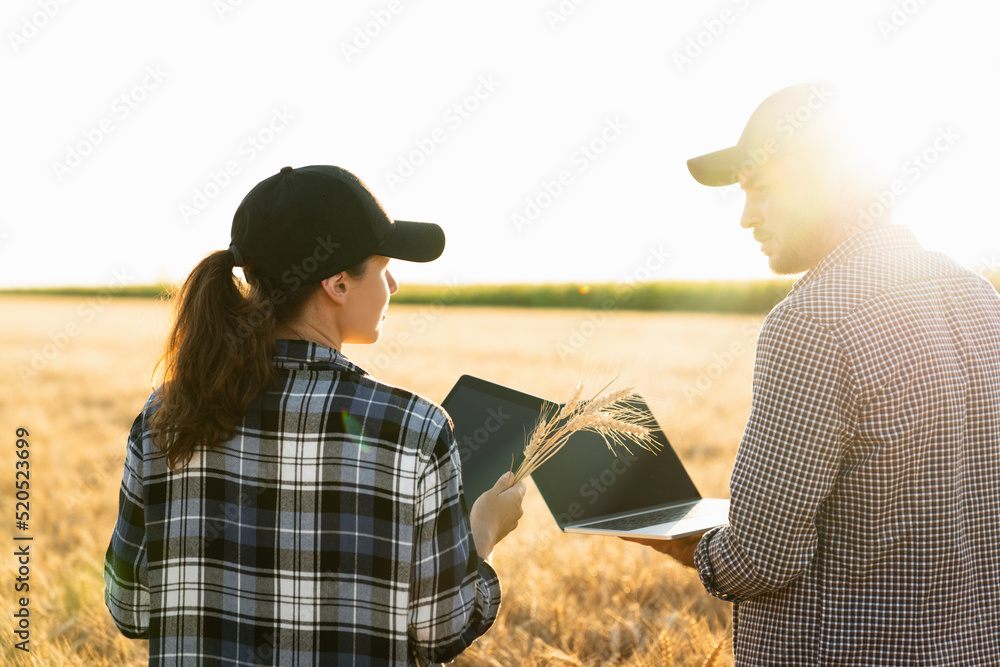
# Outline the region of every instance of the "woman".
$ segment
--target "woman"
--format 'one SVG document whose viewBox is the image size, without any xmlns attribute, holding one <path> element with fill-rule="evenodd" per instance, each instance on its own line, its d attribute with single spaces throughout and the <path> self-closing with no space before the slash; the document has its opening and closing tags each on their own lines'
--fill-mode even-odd
<svg viewBox="0 0 1000 667">
<path fill-rule="evenodd" d="M 494 545 L 515 527 L 520 516 L 524 484 L 509 486 L 506 474 L 467 511 L 461 494 L 458 453 L 449 417 L 438 406 L 406 390 L 378 382 L 341 353 L 341 344 L 377 342 L 388 302 L 397 285 L 388 269 L 389 258 L 429 262 L 443 252 L 444 234 L 436 224 L 392 221 L 360 180 L 336 166 L 284 168 L 254 187 L 235 214 L 230 249 L 210 254 L 195 267 L 177 296 L 175 321 L 161 362 L 165 377 L 131 427 L 120 497 L 120 513 L 105 560 L 106 604 L 125 636 L 150 639 L 150 664 L 321 664 L 408 665 L 451 660 L 491 626 L 500 602 L 499 582 L 488 561 Z M 241 289 L 232 273 L 241 265 L 250 288 Z"/>
</svg>

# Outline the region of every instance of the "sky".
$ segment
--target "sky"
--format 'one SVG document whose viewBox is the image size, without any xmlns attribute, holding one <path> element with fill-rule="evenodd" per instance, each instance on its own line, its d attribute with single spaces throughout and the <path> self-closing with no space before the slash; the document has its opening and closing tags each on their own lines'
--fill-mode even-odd
<svg viewBox="0 0 1000 667">
<path fill-rule="evenodd" d="M 426 0 L 324 1 L 204 0 L 154 3 L 107 0 L 5 0 L 1 21 L 0 72 L 3 84 L 4 158 L 0 164 L 4 206 L 0 219 L 0 288 L 78 285 L 101 287 L 181 281 L 204 254 L 228 247 L 233 212 L 248 190 L 286 165 L 336 164 L 358 174 L 395 218 L 440 223 L 448 238 L 445 254 L 432 264 L 392 263 L 399 283 L 440 284 L 742 279 L 770 277 L 765 255 L 738 222 L 744 196 L 737 186 L 708 189 L 689 177 L 686 159 L 734 144 L 753 109 L 768 95 L 795 82 L 826 82 L 848 131 L 899 184 L 892 196 L 895 222 L 908 225 L 922 243 L 980 271 L 1000 264 L 1000 233 L 989 176 L 1000 145 L 1000 46 L 994 36 L 1000 7 L 991 1 L 867 0 L 821 3 L 786 0 L 713 0 L 690 2 L 583 0 L 510 0 L 498 4 Z"/>
</svg>

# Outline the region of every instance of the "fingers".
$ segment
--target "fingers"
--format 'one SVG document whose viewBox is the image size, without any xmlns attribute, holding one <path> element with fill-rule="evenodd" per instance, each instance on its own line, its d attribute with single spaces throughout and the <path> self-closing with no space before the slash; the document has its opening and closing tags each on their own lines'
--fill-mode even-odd
<svg viewBox="0 0 1000 667">
<path fill-rule="evenodd" d="M 495 492 L 498 495 L 512 490 L 519 489 L 519 493 L 523 497 L 526 488 L 523 481 L 512 485 L 514 474 L 511 472 L 505 472 L 497 481 L 491 491 Z"/>
<path fill-rule="evenodd" d="M 508 521 L 512 521 L 516 524 L 517 520 L 523 515 L 523 509 L 522 505 L 525 492 L 525 486 L 523 482 L 519 482 L 513 486 L 507 488 L 494 497 L 493 500 L 500 514 L 504 516 Z"/>
<path fill-rule="evenodd" d="M 626 537 L 620 536 L 622 540 L 635 543 L 653 548 L 655 550 L 668 555 L 672 555 L 673 545 L 671 540 L 655 540 L 651 539 Z"/>
<path fill-rule="evenodd" d="M 512 497 L 520 504 L 523 500 L 526 490 L 525 482 L 519 482 L 505 489 L 502 493 L 502 495 Z"/>
<path fill-rule="evenodd" d="M 698 534 L 673 540 L 658 540 L 634 537 L 620 536 L 622 540 L 647 546 L 659 552 L 672 557 L 679 562 L 689 567 L 693 567 L 693 553 L 703 535 Z"/>
<path fill-rule="evenodd" d="M 523 513 L 522 504 L 526 489 L 524 482 L 513 483 L 513 474 L 508 472 L 501 476 L 492 488 L 480 495 L 473 504 L 470 514 L 471 527 L 477 550 L 484 556 L 492 551 L 493 546 L 516 528 Z"/>
<path fill-rule="evenodd" d="M 623 536 L 618 537 L 624 541 L 631 542 L 646 546 L 657 547 L 663 540 L 652 540 L 647 538 L 643 538 Z"/>
<path fill-rule="evenodd" d="M 504 472 L 489 491 L 498 495 L 509 487 L 512 476 L 512 472 Z"/>
<path fill-rule="evenodd" d="M 508 472 L 499 478 L 492 489 L 484 493 L 477 502 L 481 507 L 485 519 L 492 525 L 495 536 L 494 542 L 498 542 L 516 528 L 523 513 L 522 503 L 526 490 L 526 486 L 523 481 L 512 485 L 513 474 Z"/>
</svg>

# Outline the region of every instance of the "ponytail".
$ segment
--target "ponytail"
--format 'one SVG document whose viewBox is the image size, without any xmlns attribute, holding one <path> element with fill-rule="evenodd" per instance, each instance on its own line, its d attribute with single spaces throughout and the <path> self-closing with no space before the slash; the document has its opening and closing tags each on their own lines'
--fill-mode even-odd
<svg viewBox="0 0 1000 667">
<path fill-rule="evenodd" d="M 262 393 L 276 375 L 271 361 L 275 348 L 273 335 L 276 303 L 288 307 L 287 299 L 274 299 L 280 292 L 268 293 L 257 280 L 248 280 L 250 287 L 239 284 L 233 273 L 235 258 L 228 250 L 212 252 L 197 265 L 174 296 L 174 321 L 162 355 L 153 372 L 162 369 L 163 378 L 155 400 L 157 407 L 151 418 L 152 440 L 166 456 L 168 465 L 176 469 L 187 464 L 198 447 L 213 447 L 235 436 L 235 424 L 241 420 L 250 402 Z"/>
</svg>

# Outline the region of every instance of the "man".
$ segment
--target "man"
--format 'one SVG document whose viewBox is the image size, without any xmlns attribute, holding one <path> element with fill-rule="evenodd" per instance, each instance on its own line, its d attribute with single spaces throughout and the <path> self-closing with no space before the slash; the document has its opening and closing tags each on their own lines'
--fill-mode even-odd
<svg viewBox="0 0 1000 667">
<path fill-rule="evenodd" d="M 941 255 L 923 250 L 908 229 L 891 224 L 862 168 L 838 134 L 824 86 L 797 85 L 773 94 L 754 111 L 737 145 L 687 162 L 694 178 L 709 187 L 739 183 L 747 195 L 741 225 L 752 232 L 776 274 L 806 273 L 768 316 L 757 340 L 752 406 L 731 478 L 730 523 L 694 540 L 660 543 L 657 548 L 696 568 L 709 593 L 734 602 L 734 649 L 737 665 L 1000 665 L 1000 412 L 1000 298 L 988 281 Z"/>
</svg>

